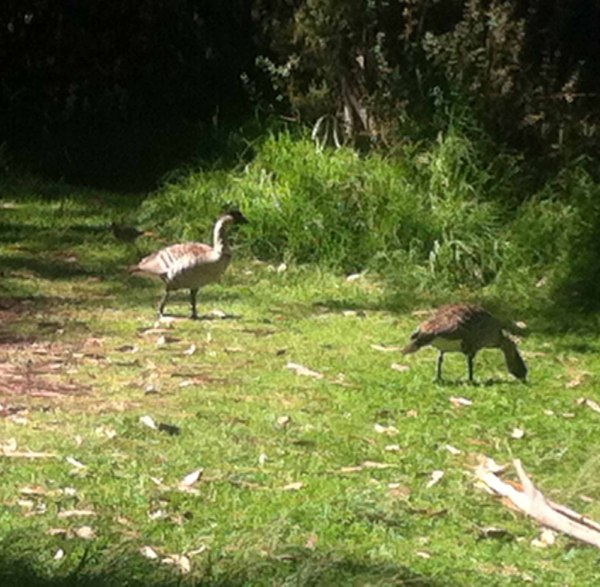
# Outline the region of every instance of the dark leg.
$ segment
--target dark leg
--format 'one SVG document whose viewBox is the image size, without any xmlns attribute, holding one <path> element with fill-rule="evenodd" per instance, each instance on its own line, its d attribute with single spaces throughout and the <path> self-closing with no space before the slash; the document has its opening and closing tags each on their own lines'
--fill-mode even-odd
<svg viewBox="0 0 600 587">
<path fill-rule="evenodd" d="M 439 382 L 442 380 L 442 368 L 444 357 L 444 353 L 440 350 L 437 361 L 436 377 L 436 381 Z"/>
<path fill-rule="evenodd" d="M 196 300 L 197 296 L 198 288 L 194 288 L 196 289 L 190 289 L 191 313 L 191 318 L 195 320 L 196 319 L 198 319 L 197 311 L 196 306 Z"/>
<path fill-rule="evenodd" d="M 164 309 L 168 299 L 169 294 L 169 290 L 167 289 L 164 294 L 161 300 L 158 311 L 159 317 L 163 316 Z"/>
<path fill-rule="evenodd" d="M 474 355 L 467 355 L 468 371 L 468 379 L 470 383 L 474 383 L 473 375 L 474 359 Z"/>
</svg>

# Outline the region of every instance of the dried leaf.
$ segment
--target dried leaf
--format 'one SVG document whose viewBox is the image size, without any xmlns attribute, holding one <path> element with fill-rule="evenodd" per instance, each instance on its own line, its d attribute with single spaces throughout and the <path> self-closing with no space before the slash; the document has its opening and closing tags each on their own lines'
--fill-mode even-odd
<svg viewBox="0 0 600 587">
<path fill-rule="evenodd" d="M 87 466 L 82 463 L 73 457 L 69 456 L 65 460 L 76 469 L 80 470 L 85 468 Z"/>
<path fill-rule="evenodd" d="M 444 475 L 444 471 L 440 470 L 434 470 L 431 475 L 431 477 L 429 481 L 425 487 L 430 488 L 436 484 L 442 479 Z"/>
<path fill-rule="evenodd" d="M 511 434 L 511 438 L 516 439 L 521 439 L 524 437 L 525 433 L 521 428 L 516 427 L 512 430 Z"/>
<path fill-rule="evenodd" d="M 186 552 L 186 555 L 189 557 L 196 556 L 203 553 L 204 552 L 208 549 L 208 545 L 202 545 L 197 548 L 190 551 Z"/>
<path fill-rule="evenodd" d="M 15 452 L 17 448 L 17 443 L 16 438 L 12 437 L 0 445 L 0 450 L 4 453 L 8 453 Z"/>
<path fill-rule="evenodd" d="M 157 430 L 158 428 L 155 422 L 151 416 L 147 415 L 140 417 L 139 422 L 144 425 L 152 429 Z"/>
<path fill-rule="evenodd" d="M 184 351 L 183 352 L 184 355 L 190 356 L 194 354 L 196 352 L 197 348 L 195 344 L 191 344 L 189 348 Z"/>
<path fill-rule="evenodd" d="M 286 485 L 282 488 L 285 491 L 297 491 L 304 487 L 304 483 L 300 482 L 293 482 Z"/>
<path fill-rule="evenodd" d="M 381 352 L 398 352 L 400 351 L 402 347 L 396 346 L 388 346 L 376 344 L 372 344 L 370 345 L 372 349 Z"/>
<path fill-rule="evenodd" d="M 584 405 L 588 407 L 594 411 L 598 413 L 600 413 L 600 405 L 596 402 L 595 401 L 588 398 L 582 398 L 584 397 L 577 399 L 577 404 L 580 405 Z"/>
<path fill-rule="evenodd" d="M 385 469 L 395 466 L 391 464 L 372 461 L 365 461 L 360 465 L 364 468 L 375 469 Z"/>
<path fill-rule="evenodd" d="M 446 450 L 452 454 L 452 455 L 456 455 L 461 454 L 461 451 L 452 445 L 446 444 L 445 446 Z"/>
<path fill-rule="evenodd" d="M 80 517 L 84 517 L 95 516 L 97 513 L 92 510 L 63 510 L 58 513 L 58 517 L 61 518 Z"/>
<path fill-rule="evenodd" d="M 139 549 L 140 554 L 146 558 L 151 560 L 155 560 L 159 558 L 159 556 L 154 549 L 153 549 L 149 546 L 144 546 Z"/>
<path fill-rule="evenodd" d="M 415 554 L 421 558 L 425 559 L 429 559 L 431 558 L 431 554 L 427 553 L 429 552 L 421 551 L 417 551 Z"/>
<path fill-rule="evenodd" d="M 318 379 L 322 379 L 324 376 L 323 374 L 316 371 L 310 369 L 302 365 L 291 362 L 286 363 L 286 368 L 295 371 L 297 375 L 310 377 Z"/>
<path fill-rule="evenodd" d="M 377 423 L 375 424 L 374 425 L 374 431 L 378 433 L 379 434 L 384 434 L 388 436 L 395 436 L 399 433 L 398 429 L 393 426 L 384 426 Z"/>
<path fill-rule="evenodd" d="M 75 529 L 74 532 L 75 536 L 86 540 L 90 540 L 95 538 L 96 536 L 95 532 L 93 528 L 89 526 L 83 526 Z"/>
<path fill-rule="evenodd" d="M 191 562 L 187 556 L 174 554 L 162 559 L 162 563 L 176 566 L 182 574 L 188 574 L 191 570 Z"/>
<path fill-rule="evenodd" d="M 553 545 L 556 540 L 556 532 L 548 528 L 541 531 L 540 537 L 532 540 L 531 545 L 538 548 L 546 548 Z"/>
<path fill-rule="evenodd" d="M 472 401 L 468 399 L 463 397 L 458 397 L 452 396 L 448 399 L 452 404 L 454 407 L 459 408 L 464 406 L 468 406 L 472 405 Z"/>
<path fill-rule="evenodd" d="M 406 372 L 410 370 L 409 366 L 404 364 L 392 363 L 390 367 L 394 370 L 398 372 Z"/>
<path fill-rule="evenodd" d="M 63 549 L 59 548 L 55 553 L 53 557 L 53 560 L 57 561 L 61 560 L 64 556 L 65 554 Z"/>
<path fill-rule="evenodd" d="M 203 473 L 203 469 L 199 468 L 186 475 L 179 483 L 179 487 L 182 488 L 184 487 L 187 488 L 191 487 L 201 479 Z"/>
<path fill-rule="evenodd" d="M 512 537 L 512 535 L 508 530 L 491 526 L 479 528 L 479 537 L 482 539 L 497 539 L 509 537 Z"/>
<path fill-rule="evenodd" d="M 386 445 L 384 448 L 385 451 L 390 452 L 397 452 L 401 451 L 401 449 L 400 445 L 396 444 L 389 444 L 391 445 Z"/>
<path fill-rule="evenodd" d="M 285 428 L 286 427 L 291 423 L 291 419 L 289 416 L 285 415 L 277 418 L 276 423 L 277 427 L 281 428 Z"/>
</svg>

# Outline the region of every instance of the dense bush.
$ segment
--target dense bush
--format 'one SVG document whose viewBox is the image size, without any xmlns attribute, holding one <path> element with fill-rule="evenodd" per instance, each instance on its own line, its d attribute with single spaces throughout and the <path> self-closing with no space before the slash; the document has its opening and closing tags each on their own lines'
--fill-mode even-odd
<svg viewBox="0 0 600 587">
<path fill-rule="evenodd" d="M 370 269 L 382 273 L 400 290 L 421 292 L 469 290 L 478 294 L 517 298 L 520 304 L 533 304 L 559 293 L 596 299 L 599 261 L 597 231 L 600 219 L 600 188 L 579 165 L 565 170 L 519 205 L 518 183 L 514 179 L 518 161 L 502 156 L 484 162 L 470 141 L 452 131 L 426 146 L 406 148 L 388 157 L 372 154 L 361 158 L 348 149 L 319 152 L 309 140 L 296 140 L 286 133 L 270 137 L 257 147 L 257 158 L 234 173 L 196 170 L 173 178 L 142 206 L 142 219 L 172 238 L 203 239 L 221 210 L 232 204 L 241 207 L 251 222 L 235 237 L 242 252 L 269 262 L 317 263 L 346 273 Z"/>
</svg>

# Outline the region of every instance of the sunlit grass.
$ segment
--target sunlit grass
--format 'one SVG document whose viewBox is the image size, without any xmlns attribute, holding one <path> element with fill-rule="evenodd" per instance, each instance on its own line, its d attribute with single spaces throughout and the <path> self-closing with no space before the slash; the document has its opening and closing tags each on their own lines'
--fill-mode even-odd
<svg viewBox="0 0 600 587">
<path fill-rule="evenodd" d="M 36 397 L 3 393 L 0 402 L 8 411 L 1 419 L 0 443 L 9 449 L 50 453 L 46 458 L 0 457 L 1 585 L 149 585 L 184 584 L 261 585 L 510 585 L 529 581 L 541 585 L 593 585 L 600 579 L 597 551 L 559 536 L 556 546 L 543 550 L 530 546 L 540 527 L 475 487 L 472 471 L 475 454 L 485 454 L 504 464 L 517 456 L 549 498 L 600 519 L 600 483 L 597 478 L 599 415 L 576 399 L 600 399 L 596 387 L 599 337 L 588 335 L 552 336 L 533 333 L 521 343 L 532 376 L 526 386 L 509 378 L 499 352 L 485 351 L 476 359 L 477 386 L 465 385 L 466 365 L 462 355 L 448 356 L 445 385 L 433 384 L 435 352 L 426 349 L 406 359 L 392 349 L 404 343 L 420 317 L 394 310 L 393 291 L 372 273 L 351 281 L 333 272 L 291 266 L 286 269 L 237 257 L 222 284 L 208 288 L 199 296 L 199 313 L 221 310 L 227 318 L 189 321 L 187 294 L 176 295 L 168 309 L 177 319 L 155 325 L 160 284 L 128 276 L 124 267 L 161 243 L 142 238 L 136 247 L 117 243 L 105 226 L 124 210 L 110 196 L 101 207 L 79 199 L 60 203 L 19 196 L 14 207 L 0 208 L 5 228 L 0 243 L 2 317 L 0 359 L 30 374 L 31 388 L 43 393 L 41 382 L 69 385 L 69 393 Z M 481 529 L 492 525 L 507 530 L 507 539 L 483 539 Z M 173 427 L 174 435 L 141 424 L 143 415 Z M 190 472 L 202 468 L 202 479 L 187 490 L 179 483 Z M 160 562 L 172 555 L 186 555 L 192 570 Z M 321 378 L 297 375 L 287 364 L 296 363 L 321 374 Z M 473 405 L 454 408 L 450 396 L 468 397 Z M 434 470 L 445 471 L 441 482 L 426 487 Z M 139 551 L 150 546 L 159 558 L 149 561 Z M 92 529 L 93 539 L 76 535 L 85 525 Z M 526 432 L 520 441 L 510 436 L 517 426 Z M 448 443 L 462 452 L 455 456 L 446 449 Z"/>
</svg>

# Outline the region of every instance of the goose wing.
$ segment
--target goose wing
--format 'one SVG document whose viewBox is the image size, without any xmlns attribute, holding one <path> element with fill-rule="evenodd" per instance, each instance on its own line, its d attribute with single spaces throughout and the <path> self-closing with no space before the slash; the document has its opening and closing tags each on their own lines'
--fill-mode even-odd
<svg viewBox="0 0 600 587">
<path fill-rule="evenodd" d="M 213 248 L 207 244 L 192 242 L 172 245 L 162 249 L 144 258 L 136 265 L 135 270 L 162 276 L 175 274 L 202 263 L 209 263 L 214 261 L 215 254 Z"/>
</svg>

